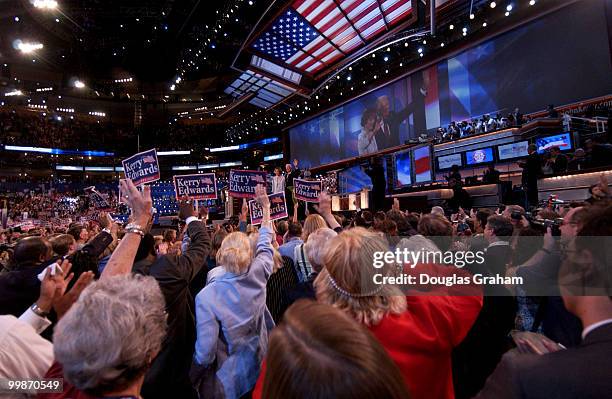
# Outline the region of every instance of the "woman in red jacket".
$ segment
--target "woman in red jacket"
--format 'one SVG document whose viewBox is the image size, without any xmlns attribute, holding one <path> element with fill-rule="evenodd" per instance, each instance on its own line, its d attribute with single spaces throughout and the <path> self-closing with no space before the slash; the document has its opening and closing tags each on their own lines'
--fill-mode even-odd
<svg viewBox="0 0 612 399">
<path fill-rule="evenodd" d="M 377 234 L 360 228 L 356 228 L 344 232 L 329 242 L 324 260 L 325 268 L 319 275 L 315 283 L 318 301 L 330 304 L 342 310 L 369 329 L 378 339 L 402 372 L 412 398 L 437 398 L 454 399 L 451 362 L 451 352 L 464 338 L 476 319 L 482 306 L 481 291 L 473 286 L 455 285 L 421 286 L 406 290 L 402 294 L 398 285 L 379 285 L 374 283 L 376 274 L 397 275 L 399 270 L 415 275 L 424 274 L 440 277 L 467 277 L 468 273 L 451 266 L 439 266 L 424 264 L 398 269 L 397 265 L 385 263 L 381 268 L 374 267 L 374 260 L 390 250 L 386 240 Z"/>
</svg>

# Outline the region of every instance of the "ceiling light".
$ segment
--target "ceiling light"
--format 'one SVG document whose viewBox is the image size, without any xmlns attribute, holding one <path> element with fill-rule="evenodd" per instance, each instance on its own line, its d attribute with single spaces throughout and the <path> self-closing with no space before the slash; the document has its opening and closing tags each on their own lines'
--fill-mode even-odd
<svg viewBox="0 0 612 399">
<path fill-rule="evenodd" d="M 497 4 L 495 3 L 497 2 L 493 1 L 490 3 L 490 7 L 493 8 L 495 8 Z"/>
<path fill-rule="evenodd" d="M 472 21 L 475 17 L 475 16 L 472 12 L 469 17 Z"/>
<path fill-rule="evenodd" d="M 454 30 L 454 26 L 452 23 L 449 27 L 450 30 Z"/>
<path fill-rule="evenodd" d="M 58 5 L 57 1 L 53 0 L 34 0 L 32 3 L 35 8 L 51 10 L 52 9 L 56 9 Z"/>
<path fill-rule="evenodd" d="M 531 6 L 535 5 L 536 1 L 534 0 L 530 0 L 529 5 Z"/>
<path fill-rule="evenodd" d="M 7 92 L 6 91 L 5 96 L 19 96 L 23 95 L 23 92 L 20 90 L 12 90 L 14 91 Z"/>
<path fill-rule="evenodd" d="M 16 40 L 16 46 L 18 50 L 25 54 L 28 54 L 40 49 L 44 47 L 42 43 L 34 43 L 24 42 L 20 40 Z"/>
<path fill-rule="evenodd" d="M 507 12 L 512 11 L 513 7 L 513 5 L 512 4 L 508 4 L 506 8 L 506 10 L 509 11 Z"/>
</svg>

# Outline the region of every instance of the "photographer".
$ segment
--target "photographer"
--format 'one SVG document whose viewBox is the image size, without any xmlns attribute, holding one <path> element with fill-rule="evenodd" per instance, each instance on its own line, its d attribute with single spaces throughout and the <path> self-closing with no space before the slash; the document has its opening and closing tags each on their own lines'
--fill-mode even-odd
<svg viewBox="0 0 612 399">
<path fill-rule="evenodd" d="M 570 210 L 565 216 L 559 227 L 560 238 L 556 241 L 552 233 L 553 229 L 548 227 L 544 239 L 543 246 L 533 257 L 523 264 L 518 266 L 515 272 L 517 276 L 522 277 L 524 282 L 523 287 L 528 295 L 542 297 L 536 314 L 532 331 L 541 327 L 547 337 L 568 347 L 577 345 L 580 341 L 580 334 L 581 328 L 579 320 L 565 309 L 556 282 L 561 261 L 565 256 L 565 247 L 577 234 L 588 212 L 584 207 L 578 207 Z"/>
</svg>

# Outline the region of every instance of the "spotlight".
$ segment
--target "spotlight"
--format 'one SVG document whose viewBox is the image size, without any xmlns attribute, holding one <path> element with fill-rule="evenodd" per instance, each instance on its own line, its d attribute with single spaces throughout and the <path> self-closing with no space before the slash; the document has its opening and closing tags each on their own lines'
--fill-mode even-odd
<svg viewBox="0 0 612 399">
<path fill-rule="evenodd" d="M 35 51 L 44 48 L 43 44 L 39 43 L 34 43 L 24 42 L 20 40 L 16 40 L 14 44 L 16 48 L 20 51 L 25 54 L 29 54 L 35 52 Z"/>
<path fill-rule="evenodd" d="M 450 30 L 454 30 L 454 26 L 452 23 L 449 27 Z"/>
<path fill-rule="evenodd" d="M 512 11 L 513 7 L 513 6 L 512 4 L 508 4 L 506 8 L 506 9 L 508 12 Z"/>
<path fill-rule="evenodd" d="M 53 0 L 34 0 L 32 3 L 35 8 L 51 10 L 56 9 L 58 5 L 57 1 Z"/>
<path fill-rule="evenodd" d="M 535 5 L 536 1 L 534 0 L 530 0 L 529 5 L 531 6 Z"/>
<path fill-rule="evenodd" d="M 506 17 L 510 15 L 510 12 L 506 11 L 508 12 L 505 12 L 505 15 Z"/>
<path fill-rule="evenodd" d="M 495 8 L 497 4 L 495 3 L 497 2 L 493 1 L 490 3 L 490 7 L 493 8 Z"/>
<path fill-rule="evenodd" d="M 382 59 L 386 62 L 390 59 L 388 58 L 390 57 L 386 56 Z"/>
<path fill-rule="evenodd" d="M 170 90 L 173 91 L 174 91 L 176 87 L 173 83 L 170 87 Z"/>
<path fill-rule="evenodd" d="M 21 19 L 17 16 L 15 16 L 14 19 L 15 22 L 19 22 L 20 20 Z"/>
<path fill-rule="evenodd" d="M 469 17 L 472 21 L 475 17 L 475 16 L 472 12 Z"/>
<path fill-rule="evenodd" d="M 418 51 L 419 54 L 423 53 L 423 49 L 421 48 L 419 48 Z"/>
<path fill-rule="evenodd" d="M 82 81 L 78 80 L 77 79 L 74 83 L 75 88 L 81 89 L 85 87 L 85 85 Z"/>
</svg>

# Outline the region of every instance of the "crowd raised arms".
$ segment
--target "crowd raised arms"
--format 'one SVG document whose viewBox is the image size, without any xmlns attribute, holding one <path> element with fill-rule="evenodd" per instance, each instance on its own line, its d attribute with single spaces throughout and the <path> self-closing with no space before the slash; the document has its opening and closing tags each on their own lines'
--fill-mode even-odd
<svg viewBox="0 0 612 399">
<path fill-rule="evenodd" d="M 74 222 L 76 209 L 51 201 L 48 209 L 61 209 L 53 223 L 43 228 L 35 226 L 28 232 L 15 228 L 1 232 L 0 327 L 11 338 L 2 350 L 1 378 L 64 378 L 64 394 L 44 394 L 48 398 L 169 397 L 334 397 L 445 398 L 498 398 L 503 381 L 530 378 L 529 395 L 510 390 L 507 397 L 541 397 L 538 384 L 548 384 L 550 378 L 541 368 L 563 377 L 554 389 L 557 398 L 579 383 L 567 365 L 582 359 L 608 365 L 612 312 L 606 259 L 593 252 L 611 236 L 612 204 L 604 175 L 587 202 L 545 205 L 528 213 L 519 205 L 507 205 L 504 209 L 452 210 L 435 207 L 428 214 L 402 209 L 396 198 L 390 209 L 371 209 L 339 214 L 332 212 L 330 194 L 320 191 L 308 215 L 300 215 L 294 193 L 299 170 L 297 161 L 286 168 L 285 184 L 276 183 L 277 193 L 268 194 L 264 184 L 251 184 L 257 173 L 240 175 L 241 186 L 231 188 L 244 197 L 238 219 L 210 225 L 206 207 L 195 208 L 195 201 L 180 197 L 177 218 L 182 222 L 178 234 L 151 235 L 153 211 L 150 184 L 139 189 L 129 178 L 120 181 L 122 201 L 130 211 L 128 223 L 120 226 L 104 212 L 84 226 Z M 585 397 L 605 397 L 611 388 L 606 366 L 594 371 L 582 388 Z M 591 270 L 583 287 L 572 277 L 578 270 Z M 599 296 L 575 296 L 577 292 L 600 292 Z M 583 344 L 596 345 L 597 352 L 584 350 Z M 23 350 L 29 346 L 39 347 L 36 353 Z"/>
</svg>

